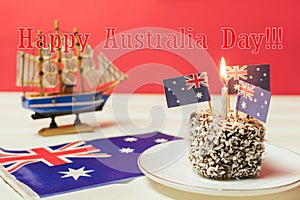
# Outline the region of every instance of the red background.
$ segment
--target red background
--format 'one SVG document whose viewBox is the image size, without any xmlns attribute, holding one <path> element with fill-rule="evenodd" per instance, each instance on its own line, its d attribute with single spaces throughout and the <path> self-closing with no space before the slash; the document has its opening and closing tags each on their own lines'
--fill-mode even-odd
<svg viewBox="0 0 300 200">
<path fill-rule="evenodd" d="M 228 0 L 211 1 L 207 0 L 196 1 L 190 0 L 181 1 L 175 0 L 112 1 L 108 0 L 96 1 L 87 0 L 81 1 L 70 0 L 64 1 L 59 0 L 45 1 L 35 1 L 31 0 L 23 1 L 12 0 L 1 3 L 1 21 L 0 54 L 1 60 L 0 91 L 10 91 L 21 90 L 15 86 L 16 62 L 16 54 L 18 42 L 18 26 L 32 27 L 36 29 L 49 30 L 53 28 L 53 21 L 58 18 L 62 30 L 71 31 L 75 25 L 82 32 L 87 32 L 91 33 L 90 43 L 95 46 L 105 39 L 105 27 L 116 27 L 119 33 L 125 30 L 141 27 L 163 27 L 176 30 L 180 27 L 193 27 L 193 34 L 204 33 L 208 36 L 208 51 L 217 66 L 222 55 L 225 57 L 228 65 L 254 63 L 271 63 L 271 89 L 273 94 L 300 94 L 299 79 L 299 43 L 300 32 L 299 27 L 300 17 L 299 12 L 300 2 L 296 0 L 272 1 L 250 0 L 252 1 Z M 231 26 L 239 33 L 243 32 L 248 33 L 252 32 L 257 33 L 264 32 L 265 27 L 283 27 L 283 50 L 267 50 L 262 48 L 258 54 L 251 54 L 251 50 L 242 50 L 237 47 L 229 50 L 222 49 L 222 34 L 221 27 Z M 159 55 L 151 53 L 144 55 L 142 51 L 140 56 L 137 52 L 121 58 L 116 61 L 117 66 L 126 72 L 136 65 L 158 61 L 179 70 L 183 73 L 193 73 L 184 60 L 169 57 L 163 53 Z M 138 92 L 162 93 L 162 87 L 142 87 Z"/>
</svg>

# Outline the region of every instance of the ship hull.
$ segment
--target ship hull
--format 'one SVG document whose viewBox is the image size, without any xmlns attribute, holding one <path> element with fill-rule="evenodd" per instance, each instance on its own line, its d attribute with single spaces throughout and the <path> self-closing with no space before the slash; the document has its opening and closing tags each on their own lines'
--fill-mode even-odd
<svg viewBox="0 0 300 200">
<path fill-rule="evenodd" d="M 72 94 L 68 95 L 55 95 L 47 97 L 31 97 L 27 98 L 23 96 L 22 99 L 22 104 L 24 108 L 29 109 L 34 111 L 36 113 L 31 117 L 35 119 L 49 117 L 53 117 L 62 115 L 75 114 L 86 112 L 90 112 L 102 110 L 105 103 L 109 96 L 110 95 L 105 95 L 100 92 L 93 93 Z"/>
</svg>

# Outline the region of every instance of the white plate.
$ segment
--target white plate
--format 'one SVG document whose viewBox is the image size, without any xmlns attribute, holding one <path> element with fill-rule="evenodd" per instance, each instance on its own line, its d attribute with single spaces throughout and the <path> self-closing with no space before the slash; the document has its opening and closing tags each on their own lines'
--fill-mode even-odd
<svg viewBox="0 0 300 200">
<path fill-rule="evenodd" d="M 138 162 L 141 171 L 149 178 L 161 184 L 177 189 L 190 192 L 213 195 L 232 196 L 245 196 L 269 194 L 284 191 L 296 187 L 300 185 L 300 156 L 297 154 L 287 150 L 266 143 L 266 157 L 264 161 L 262 171 L 259 177 L 255 178 L 238 180 L 228 180 L 222 181 L 207 179 L 200 176 L 194 173 L 188 159 L 188 145 L 186 140 L 178 140 L 157 145 L 147 150 L 140 155 Z"/>
</svg>

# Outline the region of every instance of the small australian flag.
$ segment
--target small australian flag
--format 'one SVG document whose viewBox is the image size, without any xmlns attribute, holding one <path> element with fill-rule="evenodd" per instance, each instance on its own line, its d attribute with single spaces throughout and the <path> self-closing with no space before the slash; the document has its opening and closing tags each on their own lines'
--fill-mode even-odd
<svg viewBox="0 0 300 200">
<path fill-rule="evenodd" d="M 199 73 L 191 74 L 186 76 L 182 76 L 174 78 L 163 80 L 164 89 L 168 108 L 191 104 L 196 103 L 207 101 L 210 101 L 211 99 L 208 87 L 208 79 L 207 74 L 208 73 L 204 72 L 203 73 Z"/>
<path fill-rule="evenodd" d="M 231 94 L 236 94 L 238 93 L 239 85 L 239 80 L 245 81 L 253 85 L 255 85 L 263 89 L 270 91 L 270 65 L 268 64 L 252 64 L 254 65 L 228 66 L 226 67 L 228 84 L 228 93 Z"/>
<path fill-rule="evenodd" d="M 240 80 L 239 83 L 238 95 L 237 100 L 236 109 L 249 115 L 263 122 L 266 122 L 266 120 L 268 113 L 271 95 L 271 92 L 263 89 L 257 86 L 255 86 Z"/>
</svg>

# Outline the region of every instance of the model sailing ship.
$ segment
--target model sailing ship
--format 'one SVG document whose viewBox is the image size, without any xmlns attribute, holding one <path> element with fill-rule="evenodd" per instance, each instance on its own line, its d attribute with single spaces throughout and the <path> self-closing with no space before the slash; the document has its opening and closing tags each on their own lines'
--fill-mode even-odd
<svg viewBox="0 0 300 200">
<path fill-rule="evenodd" d="M 111 62 L 102 54 L 95 55 L 91 46 L 87 45 L 83 52 L 80 53 L 80 44 L 77 36 L 78 32 L 74 28 L 74 33 L 76 46 L 75 50 L 68 53 L 63 53 L 64 47 L 56 49 L 56 53 L 50 53 L 49 48 L 39 49 L 37 56 L 20 51 L 17 54 L 17 85 L 28 89 L 37 88 L 30 92 L 26 90 L 22 97 L 22 104 L 24 108 L 30 109 L 36 112 L 32 115 L 32 119 L 51 118 L 50 128 L 44 128 L 39 131 L 39 134 L 45 136 L 72 133 L 94 131 L 91 127 L 85 124 L 82 124 L 79 118 L 79 113 L 98 111 L 102 110 L 105 103 L 109 96 L 108 92 L 127 77 Z M 65 126 L 58 127 L 55 121 L 55 117 L 70 114 L 75 114 L 76 118 L 74 124 Z M 55 20 L 55 33 L 59 34 L 58 22 Z M 98 61 L 98 66 L 94 60 L 95 56 Z"/>
</svg>

